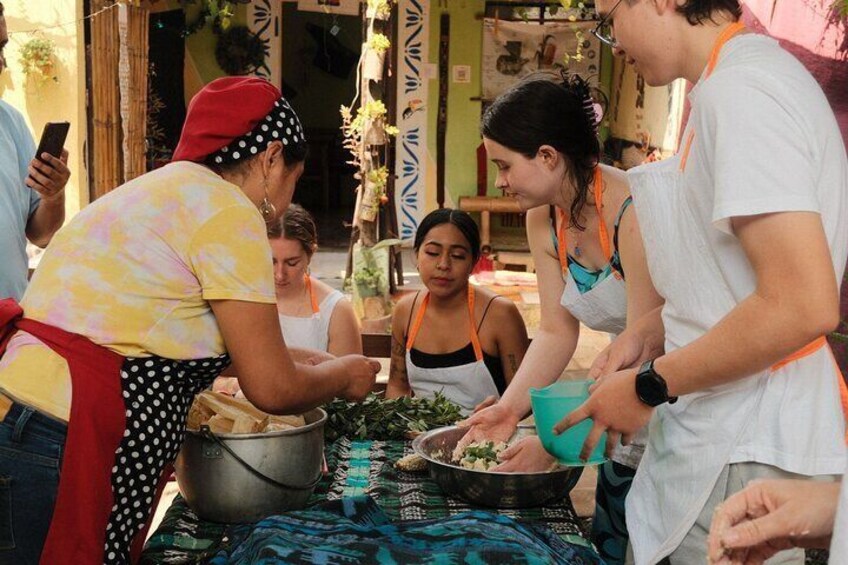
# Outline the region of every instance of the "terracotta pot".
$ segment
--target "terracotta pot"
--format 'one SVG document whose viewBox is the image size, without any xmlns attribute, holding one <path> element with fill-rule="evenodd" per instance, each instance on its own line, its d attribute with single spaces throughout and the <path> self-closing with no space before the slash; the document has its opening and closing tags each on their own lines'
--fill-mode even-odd
<svg viewBox="0 0 848 565">
<path fill-rule="evenodd" d="M 391 315 L 389 314 L 378 318 L 361 320 L 361 329 L 362 333 L 390 333 Z"/>
</svg>

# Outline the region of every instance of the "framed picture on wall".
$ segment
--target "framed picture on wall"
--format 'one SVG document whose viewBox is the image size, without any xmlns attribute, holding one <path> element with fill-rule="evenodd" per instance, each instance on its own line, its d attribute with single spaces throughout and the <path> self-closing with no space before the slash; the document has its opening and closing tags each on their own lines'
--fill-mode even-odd
<svg viewBox="0 0 848 565">
<path fill-rule="evenodd" d="M 298 10 L 305 11 L 331 13 L 329 14 L 359 16 L 360 0 L 297 0 Z"/>
</svg>

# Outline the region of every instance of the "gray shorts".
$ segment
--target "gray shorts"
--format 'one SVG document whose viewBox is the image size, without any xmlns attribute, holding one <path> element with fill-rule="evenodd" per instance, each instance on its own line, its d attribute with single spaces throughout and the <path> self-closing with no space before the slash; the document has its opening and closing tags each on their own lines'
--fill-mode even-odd
<svg viewBox="0 0 848 565">
<path fill-rule="evenodd" d="M 787 472 L 776 467 L 759 463 L 748 462 L 731 464 L 724 467 L 711 494 L 693 526 L 675 551 L 661 563 L 673 565 L 688 565 L 705 563 L 707 558 L 707 539 L 715 507 L 732 495 L 740 491 L 751 481 L 755 479 L 804 479 L 820 481 L 835 481 L 841 478 L 836 475 L 825 475 L 813 477 Z M 795 549 L 781 552 L 766 561 L 766 565 L 804 565 L 805 561 L 804 549 Z M 628 547 L 627 564 L 633 564 L 632 551 Z"/>
</svg>

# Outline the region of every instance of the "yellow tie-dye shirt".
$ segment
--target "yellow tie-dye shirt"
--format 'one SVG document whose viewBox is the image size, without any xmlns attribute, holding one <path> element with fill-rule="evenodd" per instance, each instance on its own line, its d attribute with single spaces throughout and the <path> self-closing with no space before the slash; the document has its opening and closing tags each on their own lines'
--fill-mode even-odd
<svg viewBox="0 0 848 565">
<path fill-rule="evenodd" d="M 218 356 L 227 351 L 208 300 L 226 300 L 276 304 L 271 257 L 264 220 L 254 204 L 238 188 L 201 165 L 179 161 L 135 179 L 89 205 L 54 236 L 22 300 L 25 316 L 84 336 L 118 354 L 131 357 L 158 356 L 173 359 L 194 359 Z M 20 332 L 11 340 L 7 353 L 0 361 L 0 388 L 18 400 L 66 420 L 70 409 L 70 379 L 65 361 L 30 335 Z"/>
</svg>

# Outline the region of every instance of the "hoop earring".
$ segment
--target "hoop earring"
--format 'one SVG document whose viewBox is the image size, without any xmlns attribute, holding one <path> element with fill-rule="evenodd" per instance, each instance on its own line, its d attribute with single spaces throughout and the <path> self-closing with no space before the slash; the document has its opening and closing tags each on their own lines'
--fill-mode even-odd
<svg viewBox="0 0 848 565">
<path fill-rule="evenodd" d="M 274 205 L 270 201 L 268 197 L 267 179 L 263 180 L 265 196 L 259 206 L 259 210 L 263 217 L 266 223 L 272 222 L 276 214 L 276 209 Z"/>
</svg>

